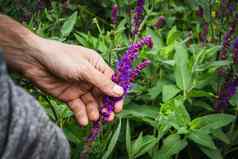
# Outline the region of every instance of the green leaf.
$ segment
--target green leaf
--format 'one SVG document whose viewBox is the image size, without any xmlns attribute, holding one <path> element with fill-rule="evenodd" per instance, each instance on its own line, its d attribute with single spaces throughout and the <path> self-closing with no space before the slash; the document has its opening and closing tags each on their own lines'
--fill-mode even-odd
<svg viewBox="0 0 238 159">
<path fill-rule="evenodd" d="M 209 92 L 201 90 L 193 90 L 189 92 L 188 96 L 191 97 L 214 97 L 215 95 L 211 92 Z"/>
<path fill-rule="evenodd" d="M 229 138 L 228 137 L 221 129 L 218 129 L 213 132 L 212 133 L 213 136 L 218 139 L 222 141 L 227 144 L 230 144 L 231 143 Z"/>
<path fill-rule="evenodd" d="M 181 89 L 185 91 L 190 88 L 191 82 L 191 71 L 189 71 L 188 64 L 188 54 L 186 48 L 185 49 L 182 45 L 178 45 L 176 46 L 175 63 L 175 77 L 177 86 Z"/>
<path fill-rule="evenodd" d="M 188 136 L 188 138 L 195 142 L 196 143 L 201 145 L 212 149 L 216 149 L 216 147 L 212 139 L 208 133 L 207 135 L 207 133 L 200 130 L 192 130 Z"/>
<path fill-rule="evenodd" d="M 235 118 L 235 116 L 227 114 L 217 113 L 218 114 L 213 114 L 200 117 L 199 117 L 195 119 L 191 122 L 191 128 L 196 129 L 200 129 L 206 131 L 210 131 L 212 129 L 218 129 L 227 125 L 232 122 Z"/>
<path fill-rule="evenodd" d="M 78 12 L 77 11 L 75 12 L 69 17 L 67 19 L 64 23 L 61 29 L 61 34 L 64 36 L 68 36 L 72 31 L 76 23 L 77 19 Z"/>
<path fill-rule="evenodd" d="M 111 139 L 108 147 L 107 150 L 103 156 L 102 159 L 107 159 L 110 155 L 114 148 L 119 137 L 121 128 L 121 119 L 119 119 L 119 123 L 117 128 L 113 136 L 112 135 L 112 139 Z"/>
<path fill-rule="evenodd" d="M 186 124 L 190 123 L 191 121 L 191 119 L 189 113 L 187 111 L 185 106 L 184 105 L 183 100 L 179 99 L 175 99 L 175 103 L 176 109 L 175 113 L 177 113 L 178 117 L 178 119 L 182 121 Z"/>
<path fill-rule="evenodd" d="M 149 105 L 143 105 L 129 104 L 131 105 L 126 105 L 124 110 L 120 113 L 118 114 L 119 116 L 124 118 L 127 117 L 131 117 L 129 116 L 135 117 L 140 119 L 143 118 L 148 118 L 153 119 L 157 118 L 159 114 L 159 109 L 160 111 L 159 107 L 157 107 Z"/>
<path fill-rule="evenodd" d="M 172 98 L 181 91 L 174 85 L 164 85 L 163 88 L 163 95 L 162 93 L 163 97 L 162 95 L 163 99 L 163 103 L 164 102 Z"/>
<path fill-rule="evenodd" d="M 230 98 L 229 103 L 234 106 L 238 106 L 238 93 L 235 94 L 235 95 Z"/>
<path fill-rule="evenodd" d="M 143 143 L 140 148 L 140 149 L 136 155 L 135 154 L 135 158 L 139 157 L 143 155 L 152 149 L 158 141 L 157 142 L 157 138 L 151 135 L 145 135 L 147 136 L 143 136 Z"/>
<path fill-rule="evenodd" d="M 131 134 L 129 121 L 127 118 L 126 131 L 126 146 L 129 158 L 131 158 L 132 152 L 132 151 L 131 148 L 132 150 L 131 145 Z"/>
<path fill-rule="evenodd" d="M 165 122 L 166 120 L 166 124 L 172 126 L 177 130 L 187 128 L 191 121 L 189 114 L 186 109 L 186 108 L 183 103 L 183 98 L 180 96 L 179 96 L 174 99 L 168 101 L 164 104 L 161 104 L 160 113 L 160 118 L 162 118 Z M 185 128 L 182 128 L 183 126 Z"/>
<path fill-rule="evenodd" d="M 166 40 L 167 45 L 171 45 L 171 44 L 175 43 L 175 42 L 179 37 L 179 31 L 178 33 L 177 29 L 175 25 L 168 33 L 167 38 L 167 42 Z"/>
<path fill-rule="evenodd" d="M 168 84 L 168 81 L 162 80 L 158 80 L 155 86 L 151 88 L 148 90 L 148 94 L 149 94 L 152 100 L 159 96 L 162 91 L 162 89 L 163 85 Z"/>
<path fill-rule="evenodd" d="M 181 139 L 180 136 L 181 135 L 175 134 L 171 134 L 173 135 L 169 135 L 168 137 L 163 140 L 163 144 L 160 150 L 154 153 L 156 154 L 153 157 L 153 159 L 167 159 L 176 154 L 177 154 L 187 146 L 187 141 L 185 139 Z"/>
<path fill-rule="evenodd" d="M 226 60 L 226 61 L 224 60 L 222 61 L 215 61 L 199 65 L 196 69 L 197 72 L 201 72 L 206 70 L 209 69 L 213 69 L 211 70 L 215 71 L 219 68 L 223 66 L 226 66 L 231 64 L 233 62 Z"/>
<path fill-rule="evenodd" d="M 141 147 L 142 147 L 143 141 L 143 133 L 142 131 L 139 135 L 139 136 L 132 144 L 132 152 L 133 156 L 138 153 Z"/>
<path fill-rule="evenodd" d="M 223 159 L 222 155 L 219 149 L 210 149 L 206 147 L 201 146 L 198 148 L 200 148 L 202 152 L 203 152 L 211 159 Z"/>
</svg>

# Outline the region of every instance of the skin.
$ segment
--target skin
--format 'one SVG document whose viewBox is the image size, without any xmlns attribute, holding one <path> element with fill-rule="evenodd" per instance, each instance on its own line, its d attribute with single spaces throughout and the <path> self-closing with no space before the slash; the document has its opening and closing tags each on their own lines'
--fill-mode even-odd
<svg viewBox="0 0 238 159">
<path fill-rule="evenodd" d="M 113 70 L 109 67 L 98 53 L 93 50 L 79 46 L 66 44 L 59 42 L 42 38 L 36 35 L 17 22 L 4 15 L 0 15 L 0 48 L 3 48 L 6 61 L 9 68 L 22 74 L 29 79 L 41 89 L 49 94 L 54 96 L 68 104 L 70 108 L 74 113 L 76 119 L 80 125 L 85 126 L 91 121 L 96 121 L 99 117 L 98 107 L 102 104 L 102 99 L 104 95 L 118 97 L 123 95 L 123 89 L 115 83 L 111 81 L 111 77 L 113 74 Z M 123 106 L 123 101 L 119 101 L 114 108 L 116 113 L 121 111 Z M 112 121 L 115 115 L 113 112 L 108 120 Z"/>
</svg>

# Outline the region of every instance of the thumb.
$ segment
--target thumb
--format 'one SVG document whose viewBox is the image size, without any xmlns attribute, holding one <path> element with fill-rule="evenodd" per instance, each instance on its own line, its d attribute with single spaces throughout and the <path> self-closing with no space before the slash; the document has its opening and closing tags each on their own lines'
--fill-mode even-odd
<svg viewBox="0 0 238 159">
<path fill-rule="evenodd" d="M 94 86 L 98 88 L 104 93 L 109 96 L 118 97 L 122 96 L 124 92 L 122 87 L 121 87 L 115 83 L 105 75 L 93 67 L 94 66 L 89 66 L 88 70 L 84 74 L 84 78 L 90 83 L 94 85 Z"/>
</svg>

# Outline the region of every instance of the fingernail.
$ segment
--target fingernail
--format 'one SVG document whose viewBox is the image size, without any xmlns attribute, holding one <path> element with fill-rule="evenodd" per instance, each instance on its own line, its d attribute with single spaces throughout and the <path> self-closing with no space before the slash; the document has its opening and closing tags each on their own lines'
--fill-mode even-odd
<svg viewBox="0 0 238 159">
<path fill-rule="evenodd" d="M 113 93 L 118 96 L 122 96 L 124 92 L 123 88 L 117 85 L 114 85 L 113 89 Z"/>
<path fill-rule="evenodd" d="M 88 124 L 88 120 L 86 119 L 81 119 L 80 123 L 82 127 L 83 126 L 86 126 Z"/>
</svg>

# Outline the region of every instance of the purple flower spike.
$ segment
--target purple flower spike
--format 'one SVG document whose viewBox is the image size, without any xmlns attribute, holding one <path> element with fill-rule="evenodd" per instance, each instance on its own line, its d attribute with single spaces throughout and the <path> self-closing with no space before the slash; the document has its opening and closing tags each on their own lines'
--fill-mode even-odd
<svg viewBox="0 0 238 159">
<path fill-rule="evenodd" d="M 101 121 L 106 122 L 109 120 L 111 114 L 114 110 L 114 109 L 116 102 L 120 101 L 122 98 L 126 96 L 129 90 L 132 83 L 138 75 L 142 70 L 143 69 L 150 64 L 150 60 L 145 60 L 141 63 L 135 68 L 133 68 L 133 63 L 134 61 L 137 57 L 141 48 L 146 45 L 147 47 L 152 48 L 153 46 L 152 38 L 150 36 L 146 36 L 140 40 L 136 43 L 130 45 L 128 49 L 125 53 L 117 63 L 115 73 L 112 77 L 112 80 L 119 85 L 124 89 L 124 95 L 121 97 L 116 97 L 104 96 L 103 100 L 103 104 L 100 108 L 100 119 L 97 121 L 93 123 L 93 128 L 92 126 L 91 132 L 88 138 L 86 139 L 89 141 L 94 141 L 99 133 L 100 131 L 100 123 Z"/>
<path fill-rule="evenodd" d="M 224 111 L 227 107 L 229 103 L 229 99 L 233 96 L 235 95 L 237 86 L 238 86 L 238 82 L 237 79 L 233 79 L 226 81 L 223 86 L 219 93 L 218 97 L 215 102 L 215 108 L 217 112 Z"/>
<path fill-rule="evenodd" d="M 229 28 L 229 29 L 225 34 L 223 40 L 223 45 L 221 50 L 219 54 L 219 58 L 222 60 L 225 60 L 227 57 L 227 50 L 230 46 L 232 44 L 230 44 L 232 39 L 232 35 L 234 34 L 236 27 L 236 21 L 234 21 Z"/>
<path fill-rule="evenodd" d="M 137 0 L 137 6 L 136 6 L 134 15 L 133 19 L 132 30 L 132 34 L 134 35 L 138 34 L 140 25 L 142 21 L 142 17 L 144 10 L 144 0 Z"/>
<path fill-rule="evenodd" d="M 209 25 L 210 24 L 206 23 L 203 25 L 203 30 L 199 35 L 200 40 L 203 44 L 207 42 L 207 37 L 209 29 Z"/>
<path fill-rule="evenodd" d="M 156 28 L 159 29 L 163 27 L 165 25 L 166 21 L 164 16 L 160 16 L 158 20 L 155 25 Z"/>
<path fill-rule="evenodd" d="M 199 17 L 203 17 L 204 16 L 204 12 L 203 8 L 199 5 L 199 7 L 197 11 L 196 10 L 196 15 Z"/>
<path fill-rule="evenodd" d="M 100 132 L 100 121 L 98 120 L 93 123 L 93 127 L 91 129 L 89 137 L 88 135 L 87 141 L 91 142 L 89 141 L 95 141 L 97 136 Z"/>
<path fill-rule="evenodd" d="M 131 75 L 130 82 L 133 82 L 141 71 L 151 63 L 151 61 L 149 60 L 144 60 L 142 63 L 138 64 L 136 68 L 132 71 Z"/>
<path fill-rule="evenodd" d="M 233 60 L 234 64 L 238 64 L 238 37 L 237 37 L 234 43 L 233 48 Z"/>
<path fill-rule="evenodd" d="M 117 23 L 118 10 L 118 6 L 116 4 L 112 6 L 112 23 L 115 24 Z"/>
</svg>

